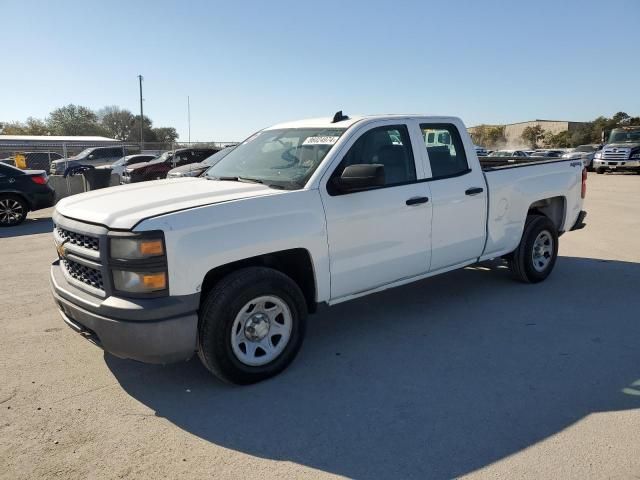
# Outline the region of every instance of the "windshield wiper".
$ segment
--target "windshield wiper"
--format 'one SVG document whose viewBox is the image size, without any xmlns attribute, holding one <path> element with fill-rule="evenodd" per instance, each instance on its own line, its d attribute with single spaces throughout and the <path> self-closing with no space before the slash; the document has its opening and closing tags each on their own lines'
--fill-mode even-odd
<svg viewBox="0 0 640 480">
<path fill-rule="evenodd" d="M 255 183 L 261 184 L 265 183 L 261 180 L 253 178 L 249 178 L 240 176 L 224 176 L 222 177 L 211 177 L 214 179 L 222 181 L 233 181 L 249 183 Z"/>
</svg>

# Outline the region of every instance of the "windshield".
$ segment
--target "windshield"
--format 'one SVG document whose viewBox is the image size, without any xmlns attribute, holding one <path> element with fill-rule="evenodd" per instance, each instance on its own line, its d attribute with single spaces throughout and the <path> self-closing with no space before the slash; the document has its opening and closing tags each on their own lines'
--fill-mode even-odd
<svg viewBox="0 0 640 480">
<path fill-rule="evenodd" d="M 70 158 L 76 159 L 83 158 L 89 155 L 94 149 L 92 148 L 87 148 L 76 155 Z"/>
<path fill-rule="evenodd" d="M 640 142 L 640 128 L 636 129 L 630 130 L 624 129 L 616 129 L 612 130 L 609 138 L 608 143 L 635 143 Z"/>
<path fill-rule="evenodd" d="M 233 149 L 228 155 L 210 168 L 206 173 L 208 179 L 228 179 L 254 181 L 289 189 L 301 189 L 345 130 L 337 128 L 291 128 L 261 131 Z"/>
<path fill-rule="evenodd" d="M 167 161 L 171 159 L 173 155 L 173 151 L 167 151 L 158 157 L 154 159 L 149 161 L 149 163 L 159 163 Z"/>
<path fill-rule="evenodd" d="M 209 167 L 214 165 L 227 156 L 235 147 L 230 147 L 219 151 L 205 159 L 202 163 Z"/>
<path fill-rule="evenodd" d="M 584 146 L 579 146 L 575 148 L 574 152 L 588 152 L 588 153 L 596 151 L 596 148 L 590 145 L 582 145 Z"/>
<path fill-rule="evenodd" d="M 123 157 L 112 164 L 113 167 L 117 166 L 121 166 L 125 164 L 125 158 L 127 157 Z"/>
</svg>

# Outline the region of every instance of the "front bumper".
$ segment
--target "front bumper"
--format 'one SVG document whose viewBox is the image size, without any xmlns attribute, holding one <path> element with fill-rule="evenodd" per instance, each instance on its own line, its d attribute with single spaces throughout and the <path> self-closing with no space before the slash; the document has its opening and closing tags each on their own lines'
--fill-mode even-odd
<svg viewBox="0 0 640 480">
<path fill-rule="evenodd" d="M 68 282 L 58 261 L 51 266 L 50 278 L 52 293 L 61 315 L 65 323 L 84 337 L 110 353 L 121 358 L 137 360 L 148 363 L 166 364 L 189 359 L 196 350 L 198 317 L 196 312 L 199 299 L 199 294 L 182 297 L 168 297 L 152 299 L 125 299 L 111 296 L 104 299 L 98 298 L 76 287 Z"/>
<path fill-rule="evenodd" d="M 602 168 L 615 170 L 636 169 L 640 169 L 640 160 L 632 159 L 634 160 L 617 160 L 597 159 L 593 159 L 593 168 Z"/>
</svg>

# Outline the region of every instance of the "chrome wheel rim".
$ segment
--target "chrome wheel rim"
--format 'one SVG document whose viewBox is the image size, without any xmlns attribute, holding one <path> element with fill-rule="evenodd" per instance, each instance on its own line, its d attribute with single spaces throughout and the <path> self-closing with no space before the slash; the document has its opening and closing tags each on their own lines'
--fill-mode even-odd
<svg viewBox="0 0 640 480">
<path fill-rule="evenodd" d="M 4 224 L 11 224 L 19 221 L 25 211 L 21 203 L 13 199 L 9 198 L 0 200 L 0 222 Z"/>
<path fill-rule="evenodd" d="M 553 257 L 554 245 L 553 237 L 549 231 L 544 230 L 539 233 L 534 242 L 532 254 L 532 260 L 534 269 L 538 272 L 543 272 L 549 265 Z"/>
<path fill-rule="evenodd" d="M 258 297 L 248 302 L 241 308 L 234 321 L 232 326 L 230 339 L 233 352 L 238 360 L 247 366 L 261 366 L 271 362 L 281 354 L 290 340 L 293 322 L 291 311 L 287 305 L 281 298 L 271 295 Z"/>
</svg>

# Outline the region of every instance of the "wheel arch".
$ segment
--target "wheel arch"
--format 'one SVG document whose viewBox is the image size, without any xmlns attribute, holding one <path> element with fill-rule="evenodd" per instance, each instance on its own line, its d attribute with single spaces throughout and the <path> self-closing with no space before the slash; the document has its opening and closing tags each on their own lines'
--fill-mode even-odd
<svg viewBox="0 0 640 480">
<path fill-rule="evenodd" d="M 0 197 L 7 195 L 8 196 L 18 197 L 26 203 L 28 211 L 31 211 L 33 206 L 30 200 L 29 199 L 23 192 L 15 190 L 4 190 L 0 191 Z"/>
<path fill-rule="evenodd" d="M 305 298 L 308 310 L 311 314 L 317 310 L 317 286 L 313 264 L 310 252 L 302 247 L 263 254 L 248 258 L 239 260 L 218 266 L 208 271 L 203 279 L 200 298 L 202 303 L 211 289 L 223 278 L 227 275 L 242 268 L 257 266 L 272 268 L 290 277 L 301 289 Z"/>
<path fill-rule="evenodd" d="M 567 201 L 565 196 L 556 196 L 538 200 L 532 203 L 529 207 L 527 212 L 527 216 L 532 215 L 541 215 L 550 219 L 554 224 L 558 232 L 564 231 L 564 226 L 566 214 L 566 209 Z"/>
</svg>

